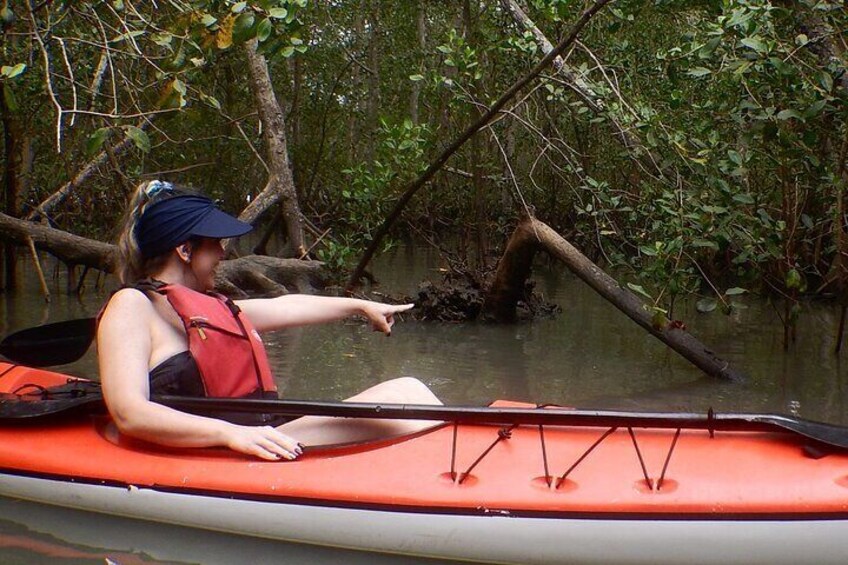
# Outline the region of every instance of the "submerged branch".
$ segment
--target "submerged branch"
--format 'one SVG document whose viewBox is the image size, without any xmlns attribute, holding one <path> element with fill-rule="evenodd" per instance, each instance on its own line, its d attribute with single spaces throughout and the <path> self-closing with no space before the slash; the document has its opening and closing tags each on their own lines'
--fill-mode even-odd
<svg viewBox="0 0 848 565">
<path fill-rule="evenodd" d="M 523 292 L 525 282 L 531 271 L 533 257 L 538 250 L 544 250 L 562 263 L 596 292 L 645 330 L 704 372 L 712 376 L 735 381 L 744 381 L 744 376 L 726 361 L 720 358 L 690 333 L 678 325 L 664 320 L 658 323 L 650 309 L 632 292 L 621 285 L 546 224 L 528 215 L 520 223 L 511 237 L 484 305 L 484 313 L 502 321 L 513 321 L 515 317 L 515 307 Z"/>
</svg>

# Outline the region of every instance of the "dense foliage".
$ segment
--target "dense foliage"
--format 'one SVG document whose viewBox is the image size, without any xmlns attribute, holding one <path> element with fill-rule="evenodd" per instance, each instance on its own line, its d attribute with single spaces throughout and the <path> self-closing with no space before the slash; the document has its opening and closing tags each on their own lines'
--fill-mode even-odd
<svg viewBox="0 0 848 565">
<path fill-rule="evenodd" d="M 478 268 L 486 264 L 525 205 L 601 263 L 623 270 L 632 287 L 666 310 L 677 295 L 696 292 L 712 297 L 700 304 L 705 311 L 727 303 L 745 287 L 796 299 L 799 293 L 832 290 L 844 277 L 846 164 L 848 144 L 848 78 L 845 71 L 848 16 L 842 2 L 807 0 L 625 0 L 613 3 L 592 21 L 559 70 L 552 68 L 458 154 L 406 211 L 404 231 L 446 247 Z M 321 237 L 316 253 L 340 268 L 354 259 L 393 204 L 403 184 L 416 176 L 439 150 L 541 57 L 538 40 L 509 14 L 506 1 L 420 2 L 265 0 L 196 0 L 41 2 L 5 0 L 2 10 L 4 158 L 15 179 L 7 178 L 6 212 L 24 216 L 100 151 L 128 136 L 134 149 L 125 155 L 114 155 L 51 218 L 63 228 L 107 238 L 129 186 L 147 174 L 203 186 L 238 209 L 262 188 L 261 134 L 239 45 L 255 37 L 269 62 L 277 93 L 286 110 L 291 164 L 302 209 Z M 571 0 L 528 0 L 522 8 L 546 37 L 556 44 L 587 4 Z"/>
</svg>

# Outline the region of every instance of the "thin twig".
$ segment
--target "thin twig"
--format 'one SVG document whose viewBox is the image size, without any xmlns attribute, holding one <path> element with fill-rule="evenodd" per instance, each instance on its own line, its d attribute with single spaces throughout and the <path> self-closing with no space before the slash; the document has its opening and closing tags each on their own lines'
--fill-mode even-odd
<svg viewBox="0 0 848 565">
<path fill-rule="evenodd" d="M 29 8 L 28 13 L 32 26 L 33 34 L 40 49 L 44 63 L 45 85 L 47 89 L 49 97 L 57 113 L 56 122 L 56 143 L 57 153 L 61 153 L 62 149 L 62 125 L 63 109 L 57 98 L 52 85 L 49 54 L 45 44 L 38 30 L 38 25 L 31 5 L 27 2 Z"/>
</svg>

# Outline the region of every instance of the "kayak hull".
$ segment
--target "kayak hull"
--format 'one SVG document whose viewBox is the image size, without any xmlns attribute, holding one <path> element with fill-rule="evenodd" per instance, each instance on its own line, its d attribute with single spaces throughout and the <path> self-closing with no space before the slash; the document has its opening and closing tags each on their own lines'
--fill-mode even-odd
<svg viewBox="0 0 848 565">
<path fill-rule="evenodd" d="M 621 563 L 632 564 L 685 563 L 844 563 L 848 550 L 848 519 L 775 520 L 633 519 L 513 517 L 496 511 L 486 516 L 457 515 L 391 510 L 377 510 L 257 501 L 159 491 L 155 489 L 84 484 L 4 474 L 0 476 L 0 495 L 82 510 L 268 539 L 370 551 L 494 563 Z"/>
<path fill-rule="evenodd" d="M 268 539 L 391 553 L 498 563 L 843 563 L 848 552 L 848 455 L 834 452 L 818 458 L 806 456 L 802 440 L 787 434 L 756 432 L 720 432 L 713 436 L 705 430 L 621 429 L 574 426 L 519 426 L 509 430 L 493 425 L 439 425 L 420 434 L 367 444 L 309 450 L 295 462 L 264 462 L 222 449 L 176 450 L 123 437 L 107 416 L 78 414 L 64 421 L 37 420 L 25 425 L 0 425 L 0 496 L 112 515 Z M 0 392 L 11 392 L 27 382 L 46 386 L 64 382 L 64 375 L 21 367 L 0 367 Z"/>
</svg>

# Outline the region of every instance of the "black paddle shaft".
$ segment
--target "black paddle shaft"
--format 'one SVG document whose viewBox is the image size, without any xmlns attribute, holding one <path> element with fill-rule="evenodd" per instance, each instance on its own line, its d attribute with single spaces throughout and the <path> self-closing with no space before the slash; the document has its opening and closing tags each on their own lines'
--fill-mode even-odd
<svg viewBox="0 0 848 565">
<path fill-rule="evenodd" d="M 187 412 L 210 415 L 225 412 L 259 413 L 292 416 L 321 416 L 353 418 L 430 420 L 468 424 L 573 426 L 578 427 L 623 427 L 678 429 L 700 429 L 709 431 L 788 432 L 831 447 L 848 449 L 848 428 L 777 414 L 741 414 L 653 413 L 553 408 L 452 407 L 437 405 L 414 405 L 255 399 L 199 398 L 161 395 L 152 397 L 153 401 Z M 32 421 L 61 414 L 102 411 L 103 403 L 98 384 L 90 381 L 77 381 L 62 386 L 60 395 L 41 394 L 37 392 L 23 395 L 0 394 L 0 423 Z"/>
<path fill-rule="evenodd" d="M 551 408 L 518 408 L 462 407 L 335 402 L 288 401 L 268 400 L 196 398 L 160 396 L 155 401 L 181 410 L 198 413 L 231 412 L 269 413 L 292 416 L 325 416 L 358 418 L 433 420 L 469 424 L 571 426 L 582 427 L 627 427 L 673 429 L 699 429 L 711 431 L 788 432 L 834 447 L 848 450 L 848 428 L 829 424 L 776 414 L 714 413 L 657 413 Z"/>
</svg>

